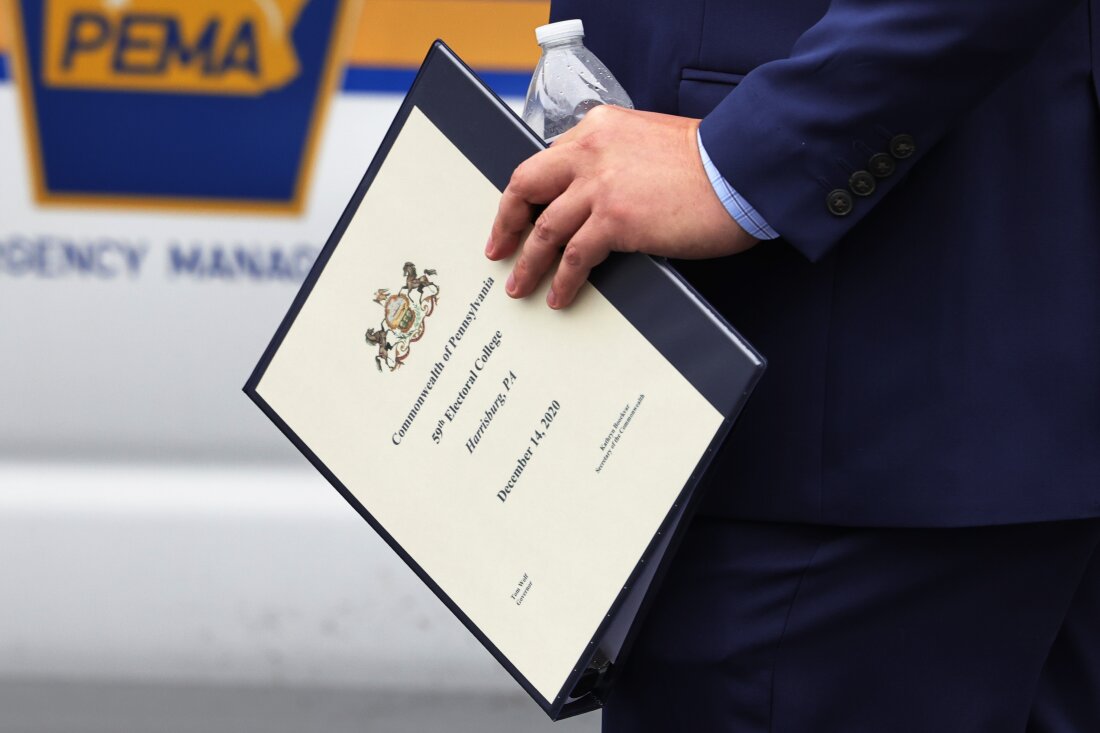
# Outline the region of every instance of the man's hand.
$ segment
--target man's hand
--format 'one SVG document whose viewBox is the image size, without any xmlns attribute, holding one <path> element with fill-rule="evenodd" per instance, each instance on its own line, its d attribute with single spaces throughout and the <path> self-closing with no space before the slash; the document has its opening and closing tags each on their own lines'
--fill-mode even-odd
<svg viewBox="0 0 1100 733">
<path fill-rule="evenodd" d="M 536 205 L 547 204 L 523 245 L 505 289 L 513 298 L 530 295 L 564 249 L 546 301 L 553 309 L 569 306 L 591 270 L 613 252 L 640 252 L 673 258 L 712 258 L 740 252 L 758 243 L 732 219 L 714 192 L 701 162 L 696 138 L 699 120 L 602 106 L 589 111 L 580 124 L 557 139 L 551 147 L 518 166 L 504 192 L 485 254 L 492 260 L 510 257 L 520 245 Z"/>
</svg>

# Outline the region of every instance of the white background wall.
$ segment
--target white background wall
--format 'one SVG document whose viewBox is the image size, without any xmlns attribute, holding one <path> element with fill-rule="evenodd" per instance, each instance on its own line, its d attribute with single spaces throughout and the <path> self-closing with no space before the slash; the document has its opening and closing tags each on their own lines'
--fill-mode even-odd
<svg viewBox="0 0 1100 733">
<path fill-rule="evenodd" d="M 195 243 L 205 251 L 241 246 L 292 253 L 305 246 L 319 251 L 369 163 L 401 100 L 391 95 L 337 95 L 328 116 L 305 214 L 272 217 L 38 206 L 32 201 L 21 116 L 13 84 L 0 84 L 0 241 L 49 238 L 80 242 L 108 238 L 145 243 L 149 252 L 139 276 L 105 279 L 74 272 L 52 276 L 0 274 L 0 456 L 87 457 L 295 461 L 285 441 L 239 392 L 296 292 L 299 282 L 180 277 L 169 274 L 168 248 L 172 242 Z"/>
<path fill-rule="evenodd" d="M 400 100 L 388 95 L 343 95 L 334 99 L 304 216 L 265 217 L 37 207 L 31 200 L 20 113 L 12 84 L 0 84 L 0 238 L 122 238 L 147 244 L 149 253 L 139 275 L 104 279 L 85 274 L 0 276 L 0 677 L 224 681 L 277 684 L 516 689 L 506 674 L 245 397 L 240 390 L 296 292 L 298 283 L 170 276 L 166 250 L 170 241 L 292 249 L 304 245 L 320 248 L 369 162 Z"/>
<path fill-rule="evenodd" d="M 514 690 L 512 680 L 318 474 L 302 468 L 15 464 L 0 464 L 0 584 L 4 597 L 0 620 L 0 678 L 133 680 L 147 682 L 323 686 L 478 691 Z"/>
</svg>

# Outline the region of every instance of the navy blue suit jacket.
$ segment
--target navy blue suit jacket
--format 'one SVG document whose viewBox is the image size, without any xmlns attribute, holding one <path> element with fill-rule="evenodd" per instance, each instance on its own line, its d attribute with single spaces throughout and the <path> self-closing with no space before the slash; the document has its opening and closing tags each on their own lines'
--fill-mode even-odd
<svg viewBox="0 0 1100 733">
<path fill-rule="evenodd" d="M 583 18 L 589 45 L 621 80 L 639 108 L 703 118 L 701 137 L 720 171 L 784 237 L 723 261 L 679 264 L 681 270 L 769 360 L 769 369 L 711 475 L 706 511 L 756 519 L 864 525 L 954 526 L 1100 517 L 1100 0 L 555 0 L 551 19 Z M 853 173 L 879 172 L 870 196 L 853 193 Z M 831 211 L 826 198 L 837 189 L 846 192 L 852 208 L 845 216 Z M 911 136 L 915 150 L 894 149 L 899 134 Z"/>
</svg>

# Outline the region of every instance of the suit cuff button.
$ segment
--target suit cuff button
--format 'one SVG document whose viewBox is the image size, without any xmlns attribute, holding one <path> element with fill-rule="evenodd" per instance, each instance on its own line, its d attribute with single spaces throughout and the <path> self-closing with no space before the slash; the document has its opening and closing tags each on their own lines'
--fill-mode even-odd
<svg viewBox="0 0 1100 733">
<path fill-rule="evenodd" d="M 886 178 L 893 174 L 896 168 L 896 162 L 889 154 L 883 153 L 877 153 L 870 158 L 868 162 L 868 166 L 872 174 L 877 178 Z"/>
<path fill-rule="evenodd" d="M 845 216 L 852 211 L 854 202 L 852 196 L 846 191 L 842 189 L 835 189 L 827 195 L 827 207 L 830 213 L 836 216 Z"/>
<path fill-rule="evenodd" d="M 874 176 L 869 172 L 865 170 L 858 170 L 853 173 L 849 179 L 849 188 L 855 195 L 866 197 L 874 193 L 876 186 L 876 182 Z"/>
<path fill-rule="evenodd" d="M 889 149 L 892 156 L 897 159 L 905 159 L 911 157 L 915 151 L 915 142 L 913 136 L 906 134 L 900 134 L 893 137 L 889 144 Z"/>
</svg>

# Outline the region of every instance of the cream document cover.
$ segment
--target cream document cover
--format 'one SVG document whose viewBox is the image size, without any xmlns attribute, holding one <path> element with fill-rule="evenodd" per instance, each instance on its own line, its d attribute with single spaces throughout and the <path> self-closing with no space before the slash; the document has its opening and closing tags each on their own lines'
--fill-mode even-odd
<svg viewBox="0 0 1100 733">
<path fill-rule="evenodd" d="M 510 300 L 503 288 L 512 263 L 489 263 L 482 252 L 501 194 L 416 107 L 358 210 L 258 384 L 257 392 L 376 520 L 548 702 L 555 700 L 652 538 L 722 423 L 722 415 L 594 288 L 587 285 L 574 307 L 556 313 L 544 305 L 545 290 L 523 301 Z"/>
</svg>

